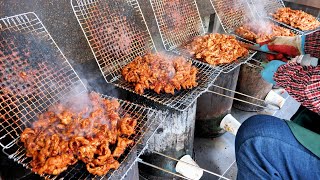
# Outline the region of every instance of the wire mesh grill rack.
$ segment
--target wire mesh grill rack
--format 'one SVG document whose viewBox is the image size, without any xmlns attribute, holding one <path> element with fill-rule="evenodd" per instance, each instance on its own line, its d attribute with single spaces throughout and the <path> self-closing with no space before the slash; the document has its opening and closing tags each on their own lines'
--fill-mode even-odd
<svg viewBox="0 0 320 180">
<path fill-rule="evenodd" d="M 246 42 L 254 44 L 255 42 L 250 41 L 243 38 L 239 36 L 234 33 L 237 28 L 241 26 L 245 25 L 248 20 L 253 21 L 261 21 L 255 13 L 253 12 L 252 8 L 253 7 L 248 5 L 246 0 L 231 0 L 227 2 L 223 0 L 210 0 L 213 7 L 225 32 L 231 34 L 233 34 L 240 39 Z M 291 28 L 289 28 L 293 33 L 298 35 L 302 33 L 301 32 Z M 288 27 L 286 26 L 285 26 L 281 23 L 274 21 L 270 19 L 274 23 L 283 27 Z M 267 22 L 270 21 L 267 19 L 262 21 Z"/>
<path fill-rule="evenodd" d="M 100 69 L 106 80 L 106 81 L 131 92 L 135 93 L 133 86 L 125 81 L 121 74 L 121 69 L 130 62 L 137 56 L 141 56 L 149 52 L 155 52 L 154 44 L 138 3 L 136 0 L 118 0 L 114 1 L 92 0 L 72 0 L 71 2 L 75 14 L 92 50 Z M 160 95 L 152 91 L 146 91 L 143 96 L 156 102 L 167 106 L 176 110 L 182 111 L 189 107 L 201 94 L 207 90 L 209 86 L 213 83 L 220 72 L 212 69 L 206 64 L 188 59 L 199 69 L 197 78 L 198 86 L 190 90 L 182 90 L 175 93 L 175 95 L 161 94 Z M 166 55 L 171 56 L 176 56 L 176 54 L 168 52 Z"/>
<path fill-rule="evenodd" d="M 0 121 L 1 129 L 0 143 L 3 149 L 10 148 L 18 137 L 21 130 L 30 125 L 29 120 L 35 118 L 38 113 L 40 113 L 50 105 L 54 103 L 58 100 L 69 94 L 77 94 L 87 90 L 79 78 L 54 42 L 41 22 L 33 12 L 0 19 L 0 85 L 1 83 L 0 97 L 1 119 L 11 119 L 13 120 Z M 23 119 L 23 122 L 18 122 L 13 119 Z M 74 90 L 72 87 L 78 87 Z"/>
<path fill-rule="evenodd" d="M 223 72 L 224 73 L 228 73 L 232 71 L 236 68 L 242 64 L 246 63 L 249 60 L 256 54 L 256 52 L 249 50 L 249 54 L 246 56 L 239 58 L 231 64 L 222 64 L 218 66 L 208 65 L 207 63 L 207 67 L 208 66 L 215 71 Z M 186 57 L 189 59 L 191 59 L 194 61 L 198 61 L 199 63 L 203 63 L 190 57 L 190 55 L 188 51 L 187 51 L 183 48 L 177 48 L 172 50 L 173 53 Z M 238 37 L 237 36 L 238 41 L 239 39 L 243 40 L 242 38 Z M 203 64 L 205 64 L 204 62 Z"/>
<path fill-rule="evenodd" d="M 146 28 L 144 17 L 142 16 L 138 2 L 134 0 L 117 0 L 113 1 L 93 0 L 71 0 L 72 7 L 79 23 L 80 24 L 100 68 L 105 77 L 107 82 L 111 83 L 120 78 L 122 68 L 136 57 L 144 54 L 148 51 L 155 51 L 155 47 L 149 32 L 148 28 Z"/>
<path fill-rule="evenodd" d="M 225 32 L 228 33 L 233 34 L 234 31 L 239 27 L 245 24 L 247 19 L 256 19 L 254 15 L 252 13 L 244 0 L 231 0 L 227 2 L 228 1 L 220 0 L 210 0 L 211 3 L 218 17 Z"/>
<path fill-rule="evenodd" d="M 289 25 L 279 21 L 273 18 L 272 15 L 273 14 L 280 8 L 286 7 L 283 1 L 281 0 L 262 0 L 264 1 L 258 0 L 248 0 L 247 2 L 250 7 L 252 12 L 263 18 L 267 18 L 274 22 L 275 22 L 293 30 L 299 34 L 308 34 L 319 30 L 320 28 L 320 27 L 317 28 L 313 30 L 309 30 L 305 31 L 295 28 Z"/>
<path fill-rule="evenodd" d="M 10 17 L 0 19 L 0 83 L 1 87 L 0 92 L 0 144 L 4 153 L 10 158 L 27 168 L 30 169 L 30 158 L 26 157 L 25 153 L 25 149 L 20 142 L 20 135 L 26 127 L 31 127 L 32 122 L 36 120 L 39 114 L 43 113 L 49 107 L 60 100 L 65 100 L 70 97 L 87 95 L 87 89 L 62 53 L 45 28 L 42 23 L 34 13 L 26 13 Z M 132 139 L 135 143 L 126 150 L 126 151 L 118 160 L 121 164 L 119 169 L 109 173 L 103 177 L 99 177 L 91 175 L 85 170 L 84 164 L 78 163 L 59 175 L 60 176 L 44 176 L 45 178 L 56 179 L 62 178 L 71 179 L 100 179 L 104 178 L 119 179 L 123 177 L 135 163 L 137 158 L 143 151 L 150 138 L 166 116 L 166 112 L 161 112 L 125 101 L 119 100 L 121 106 L 119 113 L 121 117 L 129 115 L 137 120 L 136 132 Z M 111 97 L 103 96 L 105 98 L 111 99 Z"/>
<path fill-rule="evenodd" d="M 186 57 L 190 57 L 191 56 L 182 46 L 190 42 L 194 37 L 204 35 L 205 33 L 199 11 L 195 0 L 174 0 L 176 1 L 168 0 L 150 0 L 157 23 L 161 36 L 165 49 Z M 255 54 L 252 50 L 248 56 L 243 57 L 239 59 L 233 63 L 229 64 L 225 64 L 217 66 L 210 65 L 211 68 L 227 73 L 233 70 L 237 67 L 244 63 L 248 60 Z"/>
<path fill-rule="evenodd" d="M 172 1 L 168 0 L 150 0 L 156 19 L 160 32 L 164 46 L 166 50 L 172 50 L 184 44 L 189 41 L 193 38 L 197 36 L 204 35 L 205 33 L 202 21 L 197 6 L 196 1 L 192 0 L 176 0 Z"/>
<path fill-rule="evenodd" d="M 248 0 L 250 1 L 246 1 L 254 8 L 255 13 L 261 17 L 265 17 L 271 14 L 276 12 L 279 8 L 281 8 L 285 7 L 285 6 L 282 0 L 265 0 L 261 1 L 253 0 Z M 260 11 L 260 12 L 258 11 L 259 9 Z"/>
</svg>

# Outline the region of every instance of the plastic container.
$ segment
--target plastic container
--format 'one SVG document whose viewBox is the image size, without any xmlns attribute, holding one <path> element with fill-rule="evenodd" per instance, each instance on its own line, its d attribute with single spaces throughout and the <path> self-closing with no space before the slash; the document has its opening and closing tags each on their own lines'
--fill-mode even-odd
<svg viewBox="0 0 320 180">
<path fill-rule="evenodd" d="M 241 123 L 236 120 L 231 114 L 229 114 L 225 116 L 222 120 L 220 124 L 220 127 L 225 130 L 235 135 L 237 134 L 237 132 L 241 125 Z"/>
</svg>

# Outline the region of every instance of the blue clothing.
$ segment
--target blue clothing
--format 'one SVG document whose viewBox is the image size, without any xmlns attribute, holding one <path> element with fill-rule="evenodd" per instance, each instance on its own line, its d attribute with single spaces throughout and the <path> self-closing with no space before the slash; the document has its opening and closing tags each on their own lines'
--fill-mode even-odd
<svg viewBox="0 0 320 180">
<path fill-rule="evenodd" d="M 274 79 L 273 78 L 274 75 L 277 71 L 280 66 L 286 64 L 285 62 L 278 60 L 274 60 L 272 61 L 271 61 L 265 65 L 263 65 L 264 69 L 261 71 L 261 75 L 264 80 L 274 85 L 276 85 L 276 83 Z"/>
<path fill-rule="evenodd" d="M 304 179 L 313 180 L 313 179 L 320 180 L 320 158 L 319 158 L 303 146 L 296 140 L 290 129 L 285 121 L 275 117 L 266 115 L 256 115 L 245 121 L 241 126 L 237 134 L 235 148 L 238 171 L 238 180 L 246 179 L 244 180 L 263 179 Z"/>
</svg>

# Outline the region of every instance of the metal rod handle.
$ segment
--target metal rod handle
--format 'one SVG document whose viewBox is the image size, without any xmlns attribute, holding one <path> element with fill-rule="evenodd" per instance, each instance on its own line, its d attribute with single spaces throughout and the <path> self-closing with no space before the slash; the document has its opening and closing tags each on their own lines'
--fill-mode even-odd
<svg viewBox="0 0 320 180">
<path fill-rule="evenodd" d="M 254 64 L 247 62 L 246 63 L 247 65 L 255 68 L 262 69 L 264 68 L 262 66 L 258 66 Z"/>
<path fill-rule="evenodd" d="M 260 64 L 261 66 L 262 64 L 262 62 L 254 58 L 249 59 L 253 61 L 254 61 Z"/>
<path fill-rule="evenodd" d="M 246 62 L 249 66 L 260 69 L 263 69 L 262 64 L 262 62 L 256 59 L 252 58 L 247 62 Z M 249 61 L 253 61 L 257 63 L 259 63 L 259 65 L 254 65 L 256 64 L 249 63 Z"/>
<path fill-rule="evenodd" d="M 248 94 L 245 94 L 232 90 L 226 88 L 216 85 L 213 84 L 212 86 L 223 89 L 224 90 L 238 94 L 243 95 L 241 96 L 246 96 L 246 97 L 254 99 L 265 103 L 265 100 L 259 99 L 255 97 L 247 95 Z"/>
<path fill-rule="evenodd" d="M 268 109 L 272 110 L 276 110 L 274 109 L 268 108 L 267 106 L 263 106 L 250 102 L 240 99 L 229 96 L 219 93 L 209 90 L 207 92 L 219 95 L 225 97 L 236 100 L 242 102 L 252 105 L 259 107 Z M 279 110 L 279 107 L 276 107 L 277 110 Z"/>
<path fill-rule="evenodd" d="M 205 169 L 194 165 L 195 164 L 191 164 L 187 162 L 182 161 L 166 155 L 155 151 L 150 150 L 152 153 L 157 154 L 159 155 L 167 158 L 178 162 L 182 162 L 189 165 L 197 168 L 203 170 L 203 171 L 208 173 L 219 177 L 220 178 L 227 180 L 230 180 L 220 175 Z"/>
<path fill-rule="evenodd" d="M 143 160 L 139 158 L 136 160 L 140 163 L 151 167 L 165 172 L 178 177 L 189 180 L 193 180 L 191 179 L 190 179 L 184 176 L 180 175 L 176 173 L 174 173 L 170 171 L 160 167 L 154 165 L 143 161 Z"/>
</svg>

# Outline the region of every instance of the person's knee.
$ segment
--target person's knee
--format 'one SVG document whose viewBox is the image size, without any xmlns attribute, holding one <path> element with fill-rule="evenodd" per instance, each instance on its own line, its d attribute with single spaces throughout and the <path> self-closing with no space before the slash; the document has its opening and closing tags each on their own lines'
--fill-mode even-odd
<svg viewBox="0 0 320 180">
<path fill-rule="evenodd" d="M 267 137 L 279 136 L 280 133 L 284 131 L 288 128 L 285 122 L 282 120 L 278 118 L 272 116 L 264 115 L 256 115 L 249 118 L 242 124 L 237 133 L 236 140 L 236 150 L 238 150 L 242 143 L 251 138 L 262 136 Z"/>
<path fill-rule="evenodd" d="M 239 129 L 237 134 L 237 138 L 245 138 L 248 136 L 257 135 L 262 132 L 261 131 L 261 130 L 265 130 L 267 128 L 271 128 L 270 124 L 274 124 L 280 120 L 280 119 L 277 118 L 272 116 L 264 115 L 256 115 L 252 116 L 243 122 Z"/>
<path fill-rule="evenodd" d="M 277 118 L 272 116 L 266 115 L 255 115 L 248 118 L 248 119 L 244 121 L 241 128 L 243 129 L 252 128 L 261 128 L 262 124 L 267 125 L 267 123 L 268 123 L 275 120 L 280 120 Z"/>
</svg>

